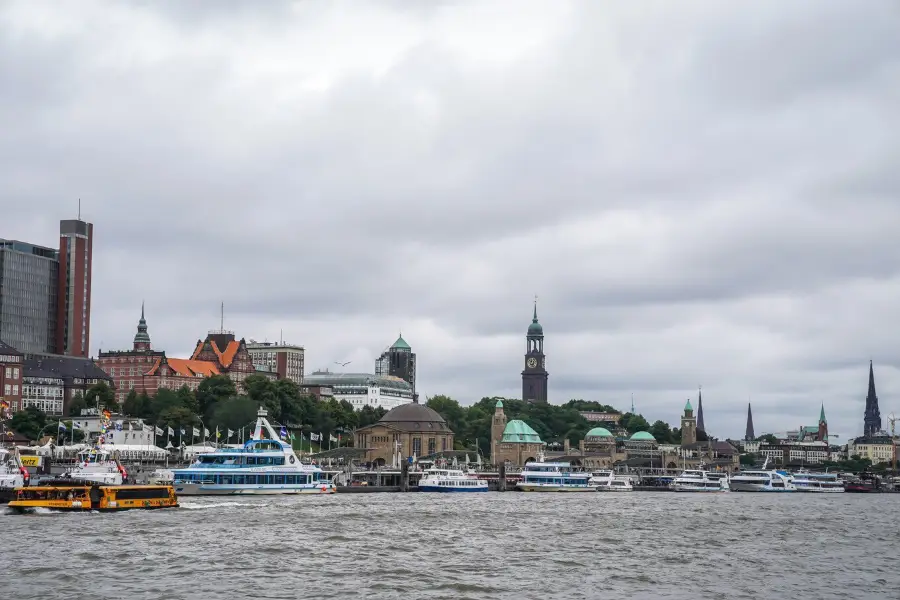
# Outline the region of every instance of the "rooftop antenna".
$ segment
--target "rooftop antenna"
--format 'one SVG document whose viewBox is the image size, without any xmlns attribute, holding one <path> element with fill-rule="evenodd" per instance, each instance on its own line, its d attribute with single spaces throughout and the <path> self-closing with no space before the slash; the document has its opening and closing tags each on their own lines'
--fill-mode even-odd
<svg viewBox="0 0 900 600">
<path fill-rule="evenodd" d="M 281 329 L 280 332 L 280 345 L 282 345 L 284 344 L 283 339 L 283 329 Z"/>
<path fill-rule="evenodd" d="M 78 220 L 81 220 L 81 201 L 79 197 L 78 202 Z"/>
<path fill-rule="evenodd" d="M 221 305 L 221 311 L 220 326 L 220 330 L 224 331 L 224 302 L 222 302 Z"/>
<path fill-rule="evenodd" d="M 634 400 L 634 396 L 632 392 L 631 397 L 631 413 L 634 414 L 635 414 Z"/>
</svg>

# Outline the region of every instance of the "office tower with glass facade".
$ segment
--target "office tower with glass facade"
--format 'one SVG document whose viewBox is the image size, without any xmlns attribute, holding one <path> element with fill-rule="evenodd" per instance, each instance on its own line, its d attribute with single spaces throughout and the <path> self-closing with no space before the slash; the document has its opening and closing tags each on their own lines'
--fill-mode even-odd
<svg viewBox="0 0 900 600">
<path fill-rule="evenodd" d="M 57 250 L 14 240 L 0 239 L 0 340 L 23 353 L 43 353 L 55 351 L 59 261 Z"/>
</svg>

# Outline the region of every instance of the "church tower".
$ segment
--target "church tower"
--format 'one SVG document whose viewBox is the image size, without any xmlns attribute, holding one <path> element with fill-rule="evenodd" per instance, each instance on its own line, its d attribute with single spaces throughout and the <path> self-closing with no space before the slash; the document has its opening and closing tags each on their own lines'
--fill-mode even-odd
<svg viewBox="0 0 900 600">
<path fill-rule="evenodd" d="M 133 349 L 135 352 L 142 351 L 151 351 L 151 341 L 148 332 L 148 327 L 145 318 L 143 302 L 141 316 L 133 342 Z"/>
<path fill-rule="evenodd" d="M 828 427 L 824 409 L 824 404 L 822 404 L 819 420 L 818 427 L 818 431 L 816 441 L 823 441 L 828 443 Z"/>
<path fill-rule="evenodd" d="M 882 423 L 878 403 L 878 399 L 875 388 L 873 366 L 871 360 L 870 363 L 868 390 L 864 418 L 864 436 L 869 437 L 876 436 L 882 428 Z"/>
<path fill-rule="evenodd" d="M 705 432 L 705 428 L 703 412 L 702 397 L 702 388 L 698 388 L 698 399 L 697 422 L 697 430 Z"/>
<path fill-rule="evenodd" d="M 527 402 L 547 404 L 548 400 L 548 377 L 543 346 L 544 337 L 542 327 L 539 323 L 536 310 L 536 299 L 535 299 L 533 319 L 527 330 L 526 341 L 525 368 L 522 372 L 522 399 Z"/>
<path fill-rule="evenodd" d="M 693 414 L 693 409 L 689 399 L 688 399 L 684 408 L 684 414 L 681 420 L 681 442 L 682 446 L 690 445 L 697 442 L 697 421 Z"/>
<path fill-rule="evenodd" d="M 745 441 L 755 441 L 755 435 L 753 423 L 751 406 L 749 402 L 748 403 L 747 421 L 746 424 Z"/>
<path fill-rule="evenodd" d="M 497 455 L 497 445 L 501 442 L 507 423 L 507 418 L 504 411 L 502 401 L 498 400 L 495 406 L 495 412 L 492 418 L 491 427 L 491 455 L 492 461 Z"/>
</svg>

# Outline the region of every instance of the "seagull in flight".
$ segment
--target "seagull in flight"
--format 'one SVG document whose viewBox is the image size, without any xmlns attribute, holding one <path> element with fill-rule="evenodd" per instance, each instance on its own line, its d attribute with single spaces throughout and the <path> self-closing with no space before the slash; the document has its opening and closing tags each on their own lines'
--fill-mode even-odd
<svg viewBox="0 0 900 600">
<path fill-rule="evenodd" d="M 336 361 L 335 360 L 335 364 L 340 366 L 344 367 L 351 363 L 352 361 L 343 362 L 343 363 Z"/>
</svg>

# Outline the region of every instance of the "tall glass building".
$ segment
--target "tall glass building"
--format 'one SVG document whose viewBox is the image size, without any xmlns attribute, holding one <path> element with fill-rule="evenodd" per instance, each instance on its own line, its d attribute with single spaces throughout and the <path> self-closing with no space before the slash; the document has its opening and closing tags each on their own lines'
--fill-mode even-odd
<svg viewBox="0 0 900 600">
<path fill-rule="evenodd" d="M 59 267 L 59 259 L 57 250 L 17 241 L 0 239 L 0 340 L 24 353 L 51 353 L 56 351 Z"/>
</svg>

